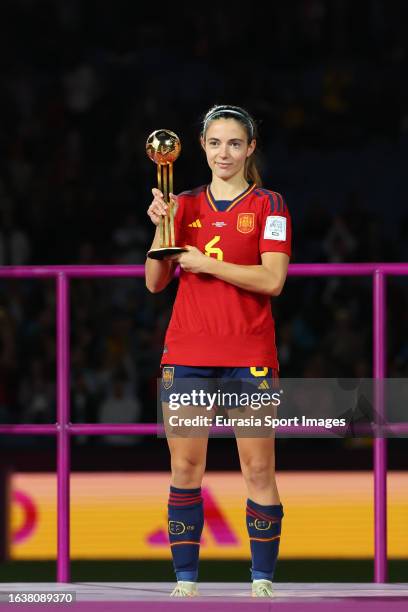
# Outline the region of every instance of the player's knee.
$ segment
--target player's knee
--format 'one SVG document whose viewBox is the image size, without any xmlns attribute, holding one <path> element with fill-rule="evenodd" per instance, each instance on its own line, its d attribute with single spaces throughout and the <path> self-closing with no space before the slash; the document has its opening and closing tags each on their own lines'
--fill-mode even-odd
<svg viewBox="0 0 408 612">
<path fill-rule="evenodd" d="M 270 481 L 274 474 L 274 462 L 272 459 L 266 460 L 249 460 L 242 465 L 243 474 L 246 480 L 252 484 L 260 486 L 267 485 Z"/>
<path fill-rule="evenodd" d="M 172 460 L 171 464 L 173 477 L 179 481 L 186 482 L 199 480 L 201 479 L 205 469 L 205 461 L 197 458 L 179 457 Z"/>
</svg>

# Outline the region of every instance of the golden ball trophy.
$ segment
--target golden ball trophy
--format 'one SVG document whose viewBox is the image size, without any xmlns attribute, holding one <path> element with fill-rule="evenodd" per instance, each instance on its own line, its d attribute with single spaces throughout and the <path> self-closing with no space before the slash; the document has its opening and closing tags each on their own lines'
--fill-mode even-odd
<svg viewBox="0 0 408 612">
<path fill-rule="evenodd" d="M 160 129 L 153 132 L 148 138 L 146 142 L 146 151 L 149 158 L 157 164 L 157 172 L 158 188 L 163 194 L 163 198 L 168 207 L 167 215 L 161 217 L 159 224 L 160 248 L 150 250 L 146 255 L 153 259 L 163 259 L 167 256 L 177 254 L 186 251 L 186 248 L 175 246 L 174 215 L 174 204 L 170 199 L 169 194 L 173 192 L 173 163 L 179 156 L 181 149 L 181 144 L 179 138 L 174 132 L 164 129 Z"/>
</svg>

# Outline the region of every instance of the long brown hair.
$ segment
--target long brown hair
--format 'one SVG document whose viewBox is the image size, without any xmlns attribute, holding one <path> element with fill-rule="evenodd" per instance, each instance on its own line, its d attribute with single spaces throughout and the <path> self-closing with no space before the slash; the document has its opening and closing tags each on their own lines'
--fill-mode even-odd
<svg viewBox="0 0 408 612">
<path fill-rule="evenodd" d="M 209 123 L 220 118 L 232 118 L 241 123 L 246 131 L 249 144 L 258 137 L 258 132 L 256 122 L 248 112 L 241 107 L 229 105 L 215 105 L 207 112 L 203 119 L 201 135 L 204 139 Z M 248 182 L 255 183 L 258 187 L 262 186 L 262 180 L 257 166 L 256 149 L 245 162 L 244 176 Z"/>
</svg>

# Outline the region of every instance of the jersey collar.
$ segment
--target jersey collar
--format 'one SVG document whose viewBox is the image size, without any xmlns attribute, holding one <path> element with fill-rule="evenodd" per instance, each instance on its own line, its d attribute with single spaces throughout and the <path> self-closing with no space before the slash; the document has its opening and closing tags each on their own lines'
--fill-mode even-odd
<svg viewBox="0 0 408 612">
<path fill-rule="evenodd" d="M 248 188 L 234 199 L 231 202 L 224 212 L 228 212 L 240 202 L 256 188 L 256 184 L 254 183 L 250 185 L 249 184 Z M 213 196 L 210 189 L 210 185 L 207 185 L 206 191 L 206 195 L 207 201 L 212 210 L 219 212 L 216 205 L 216 200 L 214 200 Z"/>
</svg>

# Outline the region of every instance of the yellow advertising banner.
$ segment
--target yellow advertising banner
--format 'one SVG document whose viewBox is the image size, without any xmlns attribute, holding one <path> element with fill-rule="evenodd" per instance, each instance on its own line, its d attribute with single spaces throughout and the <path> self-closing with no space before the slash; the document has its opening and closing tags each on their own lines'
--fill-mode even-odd
<svg viewBox="0 0 408 612">
<path fill-rule="evenodd" d="M 71 478 L 71 558 L 79 559 L 170 559 L 167 535 L 167 503 L 169 488 L 169 473 L 72 473 Z M 373 532 L 373 477 L 371 472 L 285 472 L 278 475 L 278 484 L 285 514 L 283 522 L 280 558 L 372 558 L 374 549 Z M 26 559 L 52 559 L 56 557 L 57 539 L 56 478 L 53 474 L 32 474 L 16 473 L 11 478 L 10 558 L 15 560 Z M 228 472 L 208 472 L 203 483 L 205 520 L 200 557 L 206 559 L 249 559 L 249 546 L 245 520 L 246 491 L 241 474 Z M 408 472 L 393 472 L 388 477 L 388 549 L 390 558 L 408 558 Z"/>
</svg>

